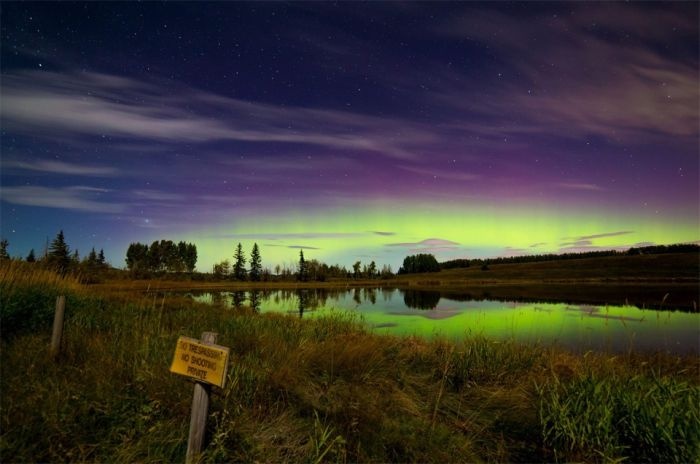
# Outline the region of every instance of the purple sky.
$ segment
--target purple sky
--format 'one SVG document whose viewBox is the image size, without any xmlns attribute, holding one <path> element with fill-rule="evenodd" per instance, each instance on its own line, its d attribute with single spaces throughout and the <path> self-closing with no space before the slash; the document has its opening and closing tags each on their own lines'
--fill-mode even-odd
<svg viewBox="0 0 700 464">
<path fill-rule="evenodd" d="M 371 256 L 395 265 L 406 253 L 417 250 L 437 251 L 440 259 L 531 252 L 550 252 L 698 240 L 698 3 L 544 3 L 86 3 L 2 3 L 1 199 L 2 235 L 10 241 L 10 254 L 25 256 L 31 247 L 38 251 L 62 228 L 74 249 L 105 248 L 111 263 L 121 267 L 127 243 L 165 238 L 191 240 L 200 246 L 200 270 L 233 254 L 234 242 L 261 243 L 266 266 L 294 258 L 299 246 L 317 251 L 318 259 L 346 264 Z M 473 221 L 451 225 L 448 217 L 462 217 L 520 230 L 518 237 L 477 235 Z"/>
</svg>

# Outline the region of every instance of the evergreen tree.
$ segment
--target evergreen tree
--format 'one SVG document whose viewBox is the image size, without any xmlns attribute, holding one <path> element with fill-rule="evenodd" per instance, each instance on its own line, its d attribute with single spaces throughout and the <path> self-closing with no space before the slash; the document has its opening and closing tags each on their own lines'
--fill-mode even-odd
<svg viewBox="0 0 700 464">
<path fill-rule="evenodd" d="M 0 261 L 8 260 L 11 258 L 10 257 L 7 250 L 9 245 L 9 241 L 7 239 L 4 239 L 0 240 Z"/>
<path fill-rule="evenodd" d="M 88 264 L 93 265 L 97 264 L 98 260 L 98 258 L 95 250 L 94 247 L 93 247 L 90 252 L 87 259 Z"/>
<path fill-rule="evenodd" d="M 48 251 L 48 259 L 49 265 L 53 266 L 59 273 L 65 273 L 68 269 L 71 262 L 70 251 L 68 246 L 65 241 L 63 231 L 61 230 L 51 244 Z"/>
<path fill-rule="evenodd" d="M 307 281 L 308 277 L 308 267 L 306 262 L 304 258 L 303 250 L 300 250 L 300 257 L 298 266 L 298 270 L 297 279 L 302 282 Z"/>
<path fill-rule="evenodd" d="M 26 258 L 26 261 L 32 263 L 36 261 L 36 259 L 34 249 L 31 249 L 29 253 Z"/>
<path fill-rule="evenodd" d="M 262 271 L 261 258 L 259 250 L 257 243 L 254 243 L 251 254 L 250 261 L 250 268 L 249 275 L 251 281 L 259 281 L 261 277 Z"/>
<path fill-rule="evenodd" d="M 233 276 L 236 280 L 240 280 L 241 281 L 246 280 L 246 270 L 245 266 L 246 260 L 243 252 L 241 243 L 238 243 L 234 257 Z"/>
<path fill-rule="evenodd" d="M 103 249 L 100 249 L 100 251 L 97 257 L 98 263 L 103 266 L 106 265 L 106 261 Z M 93 251 L 94 253 L 94 249 L 93 247 Z"/>
</svg>

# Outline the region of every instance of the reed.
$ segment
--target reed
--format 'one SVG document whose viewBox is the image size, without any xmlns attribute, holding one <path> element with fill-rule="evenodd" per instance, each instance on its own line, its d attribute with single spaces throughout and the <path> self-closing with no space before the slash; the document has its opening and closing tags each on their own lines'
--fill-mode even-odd
<svg viewBox="0 0 700 464">
<path fill-rule="evenodd" d="M 155 293 L 108 292 L 80 285 L 76 280 L 12 266 L 0 269 L 3 311 L 2 362 L 0 366 L 0 458 L 3 462 L 70 461 L 166 462 L 181 461 L 185 453 L 192 389 L 191 382 L 167 372 L 178 335 L 197 337 L 204 331 L 217 331 L 219 343 L 232 349 L 226 388 L 213 393 L 204 462 L 435 462 L 597 460 L 628 458 L 634 460 L 695 461 L 698 455 L 698 388 L 700 367 L 697 356 L 685 357 L 631 353 L 616 357 L 592 353 L 581 356 L 556 348 L 495 341 L 470 335 L 460 342 L 376 335 L 356 316 L 334 311 L 327 316 L 304 319 L 196 303 L 192 299 Z M 51 305 L 59 292 L 68 295 L 64 348 L 58 364 L 47 355 L 50 321 L 15 328 L 11 336 L 5 337 L 7 308 L 26 314 L 25 303 L 33 311 Z"/>
<path fill-rule="evenodd" d="M 540 416 L 545 443 L 551 445 L 558 459 L 568 459 L 572 456 L 586 460 L 599 460 L 612 461 L 628 459 L 634 462 L 671 462 L 675 463 L 696 462 L 700 456 L 700 388 L 685 381 L 663 376 L 653 371 L 649 376 L 636 375 L 628 379 L 621 379 L 614 376 L 603 377 L 591 372 L 571 382 L 554 381 L 541 388 Z"/>
</svg>

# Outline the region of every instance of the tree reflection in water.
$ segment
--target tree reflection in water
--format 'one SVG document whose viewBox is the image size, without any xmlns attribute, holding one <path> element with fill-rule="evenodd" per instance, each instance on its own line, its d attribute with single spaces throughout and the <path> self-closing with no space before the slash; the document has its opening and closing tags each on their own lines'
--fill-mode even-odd
<svg viewBox="0 0 700 464">
<path fill-rule="evenodd" d="M 404 302 L 407 307 L 415 309 L 428 310 L 435 309 L 438 304 L 441 297 L 440 292 L 432 291 L 403 290 L 403 294 Z"/>
<path fill-rule="evenodd" d="M 305 310 L 307 306 L 308 292 L 306 289 L 302 289 L 297 291 L 298 309 L 299 313 L 299 317 L 302 318 L 303 316 L 304 310 Z"/>
<path fill-rule="evenodd" d="M 232 306 L 236 309 L 241 309 L 246 298 L 246 293 L 243 291 L 233 291 L 235 292 L 231 292 L 231 300 Z"/>
<path fill-rule="evenodd" d="M 252 309 L 256 312 L 260 312 L 261 296 L 261 291 L 259 290 L 253 290 L 249 292 L 249 302 L 251 309 Z"/>
</svg>

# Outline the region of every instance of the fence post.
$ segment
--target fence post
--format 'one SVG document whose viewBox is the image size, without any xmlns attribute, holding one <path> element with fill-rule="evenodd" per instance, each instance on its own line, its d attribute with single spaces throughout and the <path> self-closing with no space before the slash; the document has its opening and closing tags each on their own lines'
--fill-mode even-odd
<svg viewBox="0 0 700 464">
<path fill-rule="evenodd" d="M 57 297 L 55 311 L 52 334 L 50 349 L 50 355 L 55 358 L 59 354 L 60 350 L 64 322 L 65 304 L 65 296 L 62 295 Z"/>
<path fill-rule="evenodd" d="M 200 382 L 195 382 L 191 413 L 191 417 L 186 458 L 186 464 L 193 464 L 198 463 L 200 456 L 204 439 L 211 386 Z M 217 333 L 211 332 L 204 332 L 201 337 L 201 341 L 206 344 L 215 344 L 217 340 Z"/>
</svg>

